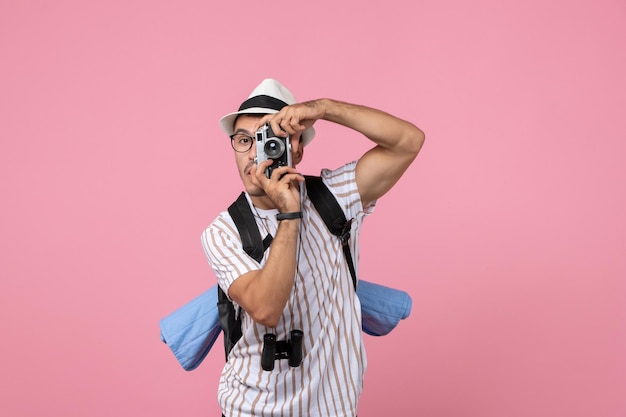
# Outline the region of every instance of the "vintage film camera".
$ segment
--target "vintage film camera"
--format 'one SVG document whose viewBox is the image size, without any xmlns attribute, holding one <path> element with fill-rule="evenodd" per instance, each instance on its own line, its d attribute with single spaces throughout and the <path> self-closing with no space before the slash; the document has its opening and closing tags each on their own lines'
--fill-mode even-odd
<svg viewBox="0 0 626 417">
<path fill-rule="evenodd" d="M 276 341 L 276 335 L 272 333 L 266 333 L 264 336 L 261 364 L 263 370 L 268 371 L 273 371 L 276 360 L 284 359 L 288 359 L 288 363 L 290 367 L 299 367 L 302 361 L 303 351 L 302 346 L 303 332 L 300 330 L 291 330 L 289 340 Z"/>
<path fill-rule="evenodd" d="M 265 173 L 268 178 L 270 178 L 272 171 L 277 168 L 283 166 L 292 166 L 291 153 L 291 147 L 289 135 L 284 138 L 275 135 L 269 124 L 266 124 L 256 132 L 257 165 L 268 159 L 272 159 L 273 161 L 272 165 L 267 168 Z"/>
</svg>

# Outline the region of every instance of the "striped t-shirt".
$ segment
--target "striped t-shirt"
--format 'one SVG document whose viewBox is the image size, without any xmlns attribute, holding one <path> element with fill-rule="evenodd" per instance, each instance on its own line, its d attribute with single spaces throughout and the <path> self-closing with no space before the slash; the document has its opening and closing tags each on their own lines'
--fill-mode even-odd
<svg viewBox="0 0 626 417">
<path fill-rule="evenodd" d="M 361 309 L 339 239 L 330 233 L 308 197 L 303 183 L 302 188 L 302 219 L 297 253 L 298 261 L 295 283 L 279 324 L 274 330 L 254 322 L 243 310 L 242 315 L 243 336 L 231 351 L 221 376 L 218 391 L 218 400 L 226 417 L 253 416 L 309 417 L 322 416 L 355 416 L 367 362 L 361 332 Z M 271 247 L 260 264 L 244 253 L 238 232 L 228 212 L 222 212 L 202 235 L 202 242 L 207 258 L 215 273 L 219 284 L 226 293 L 233 281 L 245 273 L 263 267 Z M 356 161 L 333 171 L 323 169 L 321 176 L 342 207 L 348 219 L 353 218 L 350 241 L 353 259 L 358 260 L 358 237 L 363 218 L 374 210 L 374 203 L 363 209 L 355 178 Z M 264 333 L 275 333 L 277 340 L 287 340 L 293 329 L 303 330 L 303 360 L 299 367 L 291 368 L 286 360 L 276 360 L 274 371 L 265 371 L 260 367 Z M 275 216 L 276 210 L 252 209 L 262 237 L 269 233 L 274 236 L 278 226 Z"/>
</svg>

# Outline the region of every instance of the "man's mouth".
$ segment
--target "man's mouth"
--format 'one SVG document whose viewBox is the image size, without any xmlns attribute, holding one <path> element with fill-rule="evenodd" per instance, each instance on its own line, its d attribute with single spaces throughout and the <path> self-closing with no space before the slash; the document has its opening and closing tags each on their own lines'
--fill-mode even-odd
<svg viewBox="0 0 626 417">
<path fill-rule="evenodd" d="M 246 175 L 251 175 L 252 171 L 256 164 L 254 162 L 250 164 L 245 168 L 245 171 L 244 171 Z"/>
</svg>

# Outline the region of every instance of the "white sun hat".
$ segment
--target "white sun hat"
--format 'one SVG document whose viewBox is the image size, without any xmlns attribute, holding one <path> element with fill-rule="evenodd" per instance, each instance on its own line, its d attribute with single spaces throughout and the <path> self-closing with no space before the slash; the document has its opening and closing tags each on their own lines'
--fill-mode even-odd
<svg viewBox="0 0 626 417">
<path fill-rule="evenodd" d="M 220 126 L 225 133 L 229 136 L 234 133 L 234 123 L 237 117 L 242 114 L 257 114 L 261 115 L 278 113 L 283 107 L 297 103 L 295 97 L 287 88 L 277 81 L 273 79 L 265 79 L 252 91 L 247 100 L 242 103 L 237 112 L 230 113 L 224 116 L 220 119 Z M 316 132 L 312 126 L 302 132 L 301 137 L 301 141 L 304 146 L 311 142 Z"/>
</svg>

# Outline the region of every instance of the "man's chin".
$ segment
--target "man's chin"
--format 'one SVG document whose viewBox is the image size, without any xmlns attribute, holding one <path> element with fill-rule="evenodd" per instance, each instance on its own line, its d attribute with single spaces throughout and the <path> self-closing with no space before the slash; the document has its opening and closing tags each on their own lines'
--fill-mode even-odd
<svg viewBox="0 0 626 417">
<path fill-rule="evenodd" d="M 257 187 L 255 187 L 249 186 L 251 187 L 247 187 L 246 192 L 252 197 L 262 197 L 266 196 L 266 193 L 261 189 Z"/>
</svg>

